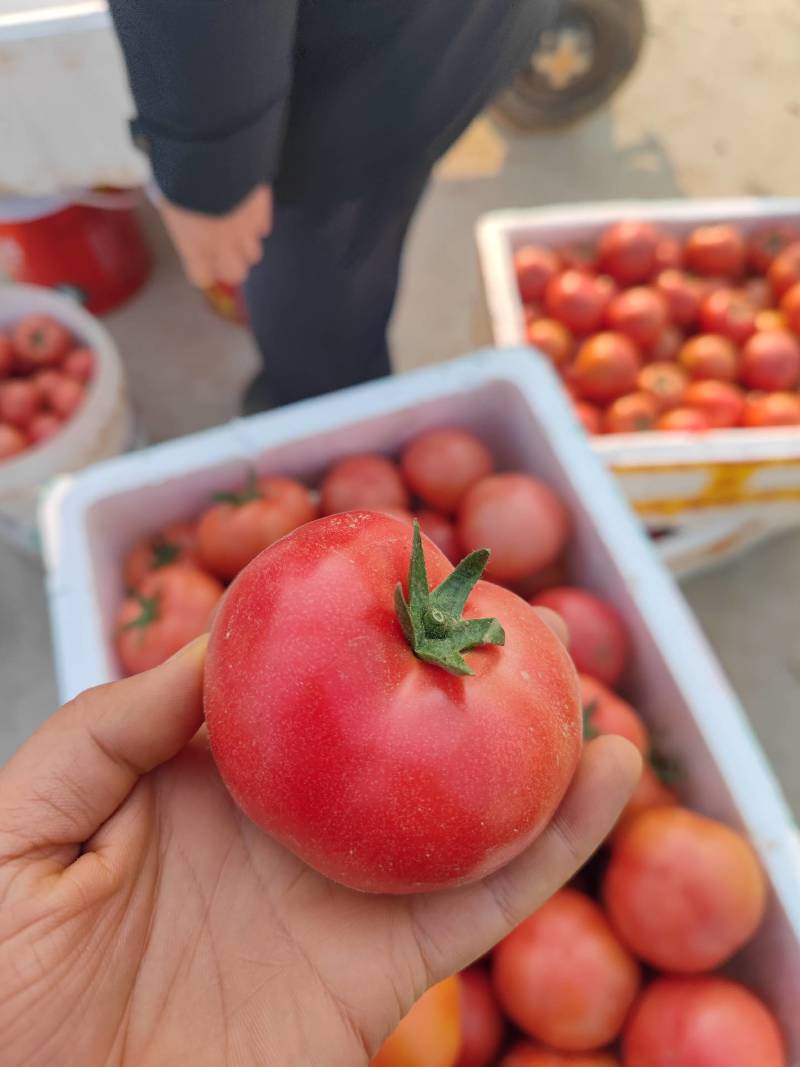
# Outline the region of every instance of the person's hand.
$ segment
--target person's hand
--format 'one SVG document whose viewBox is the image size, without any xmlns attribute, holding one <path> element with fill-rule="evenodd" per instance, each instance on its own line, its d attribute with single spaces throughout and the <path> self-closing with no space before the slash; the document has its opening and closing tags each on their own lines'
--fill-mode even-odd
<svg viewBox="0 0 800 1067">
<path fill-rule="evenodd" d="M 236 286 L 244 281 L 250 268 L 261 259 L 263 239 L 271 232 L 273 209 L 271 187 L 262 184 L 258 186 L 236 207 L 225 215 L 211 216 L 191 211 L 174 204 L 158 193 L 154 202 L 181 257 L 185 271 L 191 282 L 201 288 L 208 288 L 217 281 Z"/>
<path fill-rule="evenodd" d="M 431 895 L 385 897 L 360 894 L 328 882 L 251 823 L 234 805 L 216 771 L 201 726 L 203 638 L 165 664 L 145 674 L 87 692 L 55 714 L 0 771 L 0 1044 L 3 1067 L 166 1067 L 171 1064 L 198 1067 L 363 1067 L 423 990 L 484 953 L 566 881 L 606 835 L 633 787 L 641 766 L 636 750 L 620 738 L 602 737 L 587 746 L 571 789 L 548 830 L 516 861 L 477 885 Z"/>
</svg>

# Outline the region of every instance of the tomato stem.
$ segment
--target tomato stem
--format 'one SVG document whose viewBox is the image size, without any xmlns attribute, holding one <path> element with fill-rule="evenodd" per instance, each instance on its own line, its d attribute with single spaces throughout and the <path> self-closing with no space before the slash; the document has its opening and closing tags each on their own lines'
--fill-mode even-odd
<svg viewBox="0 0 800 1067">
<path fill-rule="evenodd" d="M 141 610 L 140 614 L 135 618 L 128 621 L 122 627 L 123 630 L 138 628 L 143 629 L 158 618 L 160 603 L 160 594 L 157 593 L 151 597 L 146 597 L 139 594 L 136 598 L 140 606 Z"/>
<path fill-rule="evenodd" d="M 444 581 L 433 591 L 429 587 L 419 524 L 415 520 L 408 580 L 408 601 L 404 594 L 402 584 L 398 583 L 395 593 L 396 612 L 405 636 L 415 655 L 424 661 L 440 667 L 455 675 L 475 675 L 460 653 L 485 644 L 501 645 L 505 644 L 505 632 L 496 618 L 463 619 L 461 615 L 469 594 L 481 577 L 489 558 L 489 549 L 478 550 L 465 557 Z"/>
<path fill-rule="evenodd" d="M 179 544 L 169 540 L 162 536 L 158 535 L 151 540 L 151 563 L 152 569 L 159 569 L 176 561 L 181 556 L 181 548 Z"/>
<path fill-rule="evenodd" d="M 261 492 L 258 485 L 258 478 L 255 469 L 250 468 L 247 480 L 243 488 L 239 492 L 227 491 L 223 491 L 214 493 L 212 498 L 215 502 L 228 503 L 238 507 L 244 504 L 261 498 L 263 494 Z"/>
</svg>

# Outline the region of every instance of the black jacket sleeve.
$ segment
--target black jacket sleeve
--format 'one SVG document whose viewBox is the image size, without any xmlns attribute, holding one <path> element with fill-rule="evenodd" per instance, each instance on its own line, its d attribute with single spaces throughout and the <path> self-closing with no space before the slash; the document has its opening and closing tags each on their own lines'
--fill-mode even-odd
<svg viewBox="0 0 800 1067">
<path fill-rule="evenodd" d="M 136 141 L 149 153 L 156 183 L 168 199 L 187 208 L 210 214 L 222 214 L 236 205 L 260 182 L 270 182 L 277 171 L 292 75 L 292 61 L 298 0 L 110 0 L 111 11 L 127 64 L 129 79 L 139 117 L 131 124 Z"/>
</svg>

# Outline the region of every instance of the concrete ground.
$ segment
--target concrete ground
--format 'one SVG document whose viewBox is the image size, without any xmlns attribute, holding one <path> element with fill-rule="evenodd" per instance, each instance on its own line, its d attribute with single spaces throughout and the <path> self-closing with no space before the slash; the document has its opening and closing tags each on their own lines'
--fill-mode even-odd
<svg viewBox="0 0 800 1067">
<path fill-rule="evenodd" d="M 638 70 L 608 107 L 580 125 L 562 132 L 532 137 L 512 137 L 484 118 L 475 124 L 443 164 L 421 208 L 407 252 L 402 292 L 393 329 L 396 363 L 403 370 L 468 351 L 485 340 L 479 325 L 480 289 L 471 230 L 478 215 L 493 208 L 617 198 L 799 193 L 796 146 L 800 132 L 800 95 L 797 57 L 800 53 L 800 13 L 794 0 L 718 0 L 712 5 L 685 0 L 649 0 L 651 34 Z M 745 558 L 686 584 L 686 593 L 749 712 L 795 810 L 800 815 L 800 653 L 797 588 L 800 577 L 800 531 L 758 549 Z M 158 263 L 153 280 L 139 299 L 107 320 L 126 358 L 135 406 L 152 440 L 207 427 L 235 414 L 239 392 L 256 365 L 247 333 L 216 318 L 187 286 L 163 237 L 150 219 Z M 38 565 L 0 546 L 0 761 L 55 707 L 45 599 Z"/>
</svg>

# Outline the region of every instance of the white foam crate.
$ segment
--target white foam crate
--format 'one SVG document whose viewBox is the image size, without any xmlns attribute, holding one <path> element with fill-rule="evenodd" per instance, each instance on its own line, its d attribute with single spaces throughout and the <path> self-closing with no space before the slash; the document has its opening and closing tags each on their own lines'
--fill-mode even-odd
<svg viewBox="0 0 800 1067">
<path fill-rule="evenodd" d="M 678 573 L 689 573 L 718 561 L 781 529 L 800 524 L 800 430 L 793 428 L 716 430 L 703 434 L 651 433 L 604 435 L 592 439 L 593 448 L 617 476 L 635 511 L 652 526 L 681 528 L 687 535 L 668 539 L 661 548 L 664 560 Z M 595 240 L 606 225 L 627 218 L 647 219 L 682 237 L 694 226 L 708 222 L 731 221 L 747 232 L 770 221 L 800 221 L 800 198 L 735 198 L 725 199 L 625 201 L 491 212 L 477 221 L 476 236 L 493 340 L 499 347 L 525 345 L 524 317 L 513 268 L 513 252 L 523 244 L 538 243 L 548 246 Z"/>
<path fill-rule="evenodd" d="M 744 829 L 758 851 L 773 888 L 768 914 L 760 933 L 731 968 L 762 994 L 777 1012 L 792 1043 L 792 1067 L 800 1067 L 800 852 L 789 809 L 744 713 L 674 583 L 657 558 L 614 483 L 588 448 L 583 434 L 571 419 L 559 383 L 548 367 L 530 360 L 528 353 L 488 351 L 412 374 L 382 381 L 245 420 L 116 459 L 60 482 L 49 494 L 42 515 L 51 614 L 61 695 L 66 699 L 86 687 L 118 677 L 111 641 L 114 615 L 122 596 L 121 559 L 132 541 L 168 521 L 195 514 L 207 504 L 211 492 L 236 486 L 253 467 L 261 473 L 280 472 L 314 481 L 331 462 L 362 449 L 394 453 L 423 428 L 456 423 L 476 431 L 492 448 L 501 467 L 527 470 L 545 479 L 561 494 L 575 518 L 569 565 L 576 579 L 613 601 L 626 619 L 633 638 L 633 657 L 624 688 L 668 753 L 678 759 L 685 773 L 684 796 L 695 808 Z"/>
</svg>

